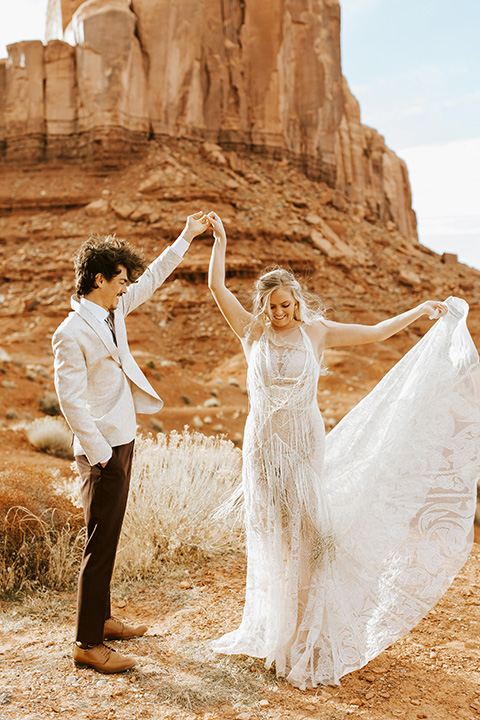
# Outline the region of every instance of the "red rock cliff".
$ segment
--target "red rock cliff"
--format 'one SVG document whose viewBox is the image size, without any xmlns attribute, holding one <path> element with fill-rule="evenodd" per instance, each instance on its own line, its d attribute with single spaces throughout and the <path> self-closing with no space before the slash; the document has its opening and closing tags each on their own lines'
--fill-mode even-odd
<svg viewBox="0 0 480 720">
<path fill-rule="evenodd" d="M 26 41 L 9 46 L 9 58 L 0 64 L 0 152 L 5 160 L 88 156 L 109 164 L 147 142 L 152 135 L 182 137 L 214 141 L 226 147 L 244 148 L 290 159 L 312 177 L 326 182 L 357 206 L 358 214 L 393 222 L 404 235 L 416 239 L 416 227 L 406 166 L 385 144 L 378 132 L 361 124 L 359 107 L 342 75 L 340 48 L 340 6 L 338 0 L 187 0 L 180 3 L 164 0 L 50 0 L 47 21 L 47 44 Z"/>
</svg>

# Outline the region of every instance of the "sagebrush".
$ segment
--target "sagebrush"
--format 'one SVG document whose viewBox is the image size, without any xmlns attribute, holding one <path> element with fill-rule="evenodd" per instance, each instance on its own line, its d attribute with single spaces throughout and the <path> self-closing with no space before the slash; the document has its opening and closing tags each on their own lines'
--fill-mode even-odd
<svg viewBox="0 0 480 720">
<path fill-rule="evenodd" d="M 73 459 L 72 438 L 72 433 L 63 418 L 46 416 L 48 417 L 37 419 L 27 426 L 25 430 L 26 435 L 30 443 L 40 451 L 65 459 Z"/>
<path fill-rule="evenodd" d="M 183 433 L 172 432 L 168 435 L 147 436 L 136 442 L 129 499 L 117 559 L 117 572 L 124 576 L 145 576 L 158 562 L 166 559 L 186 562 L 198 560 L 205 554 L 238 544 L 238 533 L 229 518 L 221 520 L 213 516 L 216 509 L 240 482 L 241 472 L 241 452 L 229 439 L 208 437 L 200 433 L 184 430 Z"/>
<path fill-rule="evenodd" d="M 188 563 L 197 562 L 209 554 L 240 545 L 240 535 L 232 520 L 213 517 L 215 510 L 240 482 L 241 468 L 241 451 L 225 438 L 212 438 L 186 430 L 182 433 L 137 438 L 129 499 L 117 556 L 116 573 L 120 579 L 135 579 L 146 577 L 165 561 Z M 76 580 L 84 542 L 84 529 L 80 530 L 78 517 L 61 518 L 55 510 L 45 511 L 41 516 L 21 507 L 13 507 L 7 514 L 0 527 L 0 589 L 5 594 L 41 587 L 61 589 L 71 586 Z M 79 478 L 77 472 L 72 481 L 58 485 L 58 489 L 79 507 Z"/>
</svg>

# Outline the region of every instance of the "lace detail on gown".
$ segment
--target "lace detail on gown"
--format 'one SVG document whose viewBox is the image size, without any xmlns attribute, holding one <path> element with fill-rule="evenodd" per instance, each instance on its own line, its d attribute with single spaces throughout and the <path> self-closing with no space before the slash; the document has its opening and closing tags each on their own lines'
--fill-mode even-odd
<svg viewBox="0 0 480 720">
<path fill-rule="evenodd" d="M 275 663 L 276 673 L 299 687 L 338 683 L 340 677 L 361 667 L 412 628 L 441 597 L 467 559 L 472 543 L 477 470 L 480 459 L 480 378 L 478 355 L 466 327 L 467 304 L 457 298 L 448 298 L 449 312 L 326 437 L 316 398 L 317 383 L 321 368 L 307 334 L 301 327 L 294 343 L 275 343 L 264 335 L 249 348 L 247 386 L 251 407 L 245 427 L 243 474 L 248 559 L 245 603 L 241 627 L 213 642 L 213 648 L 221 653 L 244 654 L 265 658 L 267 668 Z"/>
</svg>

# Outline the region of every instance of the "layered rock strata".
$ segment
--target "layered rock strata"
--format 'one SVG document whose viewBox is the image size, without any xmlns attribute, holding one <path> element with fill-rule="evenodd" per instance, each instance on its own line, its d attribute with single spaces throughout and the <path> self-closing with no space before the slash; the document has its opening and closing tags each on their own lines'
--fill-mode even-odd
<svg viewBox="0 0 480 720">
<path fill-rule="evenodd" d="M 0 65 L 0 149 L 5 159 L 90 156 L 105 163 L 118 161 L 129 150 L 136 150 L 152 136 L 182 137 L 212 141 L 228 148 L 243 148 L 288 158 L 312 177 L 324 181 L 357 207 L 358 214 L 393 222 L 406 237 L 417 237 L 407 169 L 376 131 L 361 124 L 359 107 L 342 75 L 340 49 L 340 8 L 338 0 L 220 0 L 88 0 L 50 0 L 47 21 L 47 44 L 24 42 L 9 46 L 9 58 Z"/>
</svg>

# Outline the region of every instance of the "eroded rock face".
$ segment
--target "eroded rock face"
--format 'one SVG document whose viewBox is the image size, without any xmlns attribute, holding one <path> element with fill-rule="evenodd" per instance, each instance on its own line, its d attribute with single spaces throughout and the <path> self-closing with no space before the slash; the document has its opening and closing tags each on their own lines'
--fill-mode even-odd
<svg viewBox="0 0 480 720">
<path fill-rule="evenodd" d="M 143 53 L 136 35 L 136 16 L 131 12 L 129 0 L 90 0 L 78 8 L 68 29 L 73 36 L 76 52 L 77 101 L 79 133 L 91 138 L 91 142 L 107 145 L 110 152 L 121 152 L 124 142 L 141 142 L 148 137 L 149 127 L 146 78 Z"/>
<path fill-rule="evenodd" d="M 44 56 L 44 47 L 41 41 L 18 42 L 8 47 L 9 56 L 5 66 L 5 90 L 2 109 L 4 134 L 3 139 L 9 158 L 18 159 L 25 157 L 35 160 L 41 158 L 46 130 L 45 123 L 45 107 L 44 84 L 45 71 Z"/>
<path fill-rule="evenodd" d="M 78 130 L 77 115 L 77 90 L 75 72 L 75 50 L 68 44 L 59 40 L 54 40 L 47 44 L 44 53 L 45 83 L 45 112 L 47 153 L 48 157 L 67 156 L 74 156 Z"/>
<path fill-rule="evenodd" d="M 392 222 L 408 237 L 417 237 L 406 167 L 376 131 L 361 124 L 359 107 L 342 75 L 340 52 L 340 8 L 338 0 L 223 0 L 130 0 L 50 0 L 47 21 L 47 48 L 25 42 L 12 46 L 3 74 L 7 99 L 3 107 L 0 99 L 0 136 L 6 158 L 23 155 L 21 136 L 43 140 L 47 155 L 93 155 L 107 162 L 146 141 L 150 135 L 205 139 L 228 148 L 245 148 L 289 159 L 309 174 L 336 189 L 368 216 Z M 54 37 L 68 39 L 72 48 Z M 45 94 L 39 91 L 45 76 Z M 19 61 L 20 54 L 26 58 L 24 67 Z"/>
<path fill-rule="evenodd" d="M 132 7 L 138 19 L 138 33 L 145 53 L 149 60 L 148 75 L 149 108 L 153 131 L 158 134 L 180 133 L 192 137 L 198 136 L 229 146 L 243 145 L 279 156 L 286 154 L 312 174 L 334 185 L 336 180 L 335 138 L 344 110 L 340 56 L 340 9 L 337 0 L 322 0 L 313 4 L 305 0 L 250 0 L 246 3 L 237 0 L 221 3 L 210 0 L 186 0 L 180 4 L 167 0 L 133 0 Z"/>
</svg>

